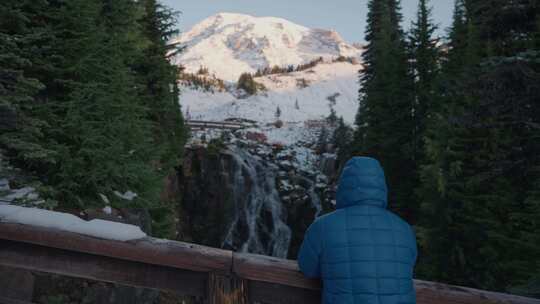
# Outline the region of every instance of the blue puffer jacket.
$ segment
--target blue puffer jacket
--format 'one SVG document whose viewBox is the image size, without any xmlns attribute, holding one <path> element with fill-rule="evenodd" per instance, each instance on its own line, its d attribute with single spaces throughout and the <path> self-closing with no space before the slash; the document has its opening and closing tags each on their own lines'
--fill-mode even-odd
<svg viewBox="0 0 540 304">
<path fill-rule="evenodd" d="M 301 271 L 308 277 L 323 279 L 323 304 L 409 304 L 416 303 L 415 291 L 413 285 L 413 270 L 417 255 L 416 238 L 410 226 L 396 215 L 387 210 L 387 189 L 384 173 L 378 161 L 372 158 L 356 157 L 348 162 L 341 176 L 337 192 L 337 210 L 319 218 L 309 227 L 299 252 L 298 261 Z"/>
</svg>

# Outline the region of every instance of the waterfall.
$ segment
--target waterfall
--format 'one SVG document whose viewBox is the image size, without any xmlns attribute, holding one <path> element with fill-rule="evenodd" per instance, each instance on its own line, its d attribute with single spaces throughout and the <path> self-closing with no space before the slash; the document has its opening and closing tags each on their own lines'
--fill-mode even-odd
<svg viewBox="0 0 540 304">
<path fill-rule="evenodd" d="M 268 165 L 261 159 L 240 148 L 231 147 L 231 155 L 234 161 L 232 167 L 233 184 L 233 196 L 235 208 L 235 218 L 228 231 L 223 246 L 243 252 L 263 254 L 283 258 L 287 256 L 291 235 L 291 230 L 283 221 L 282 203 L 275 184 L 277 168 L 272 165 Z"/>
<path fill-rule="evenodd" d="M 309 195 L 312 206 L 316 209 L 315 218 L 319 217 L 322 211 L 322 204 L 319 196 L 315 191 L 315 185 L 312 181 L 311 185 L 308 190 L 308 195 Z"/>
</svg>

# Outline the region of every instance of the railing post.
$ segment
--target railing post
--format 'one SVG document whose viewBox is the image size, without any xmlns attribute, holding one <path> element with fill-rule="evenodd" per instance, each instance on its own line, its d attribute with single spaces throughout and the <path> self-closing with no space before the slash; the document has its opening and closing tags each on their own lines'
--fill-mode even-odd
<svg viewBox="0 0 540 304">
<path fill-rule="evenodd" d="M 215 273 L 209 273 L 208 286 L 208 304 L 248 304 L 248 296 L 247 281 L 236 277 L 233 275 L 226 275 Z"/>
</svg>

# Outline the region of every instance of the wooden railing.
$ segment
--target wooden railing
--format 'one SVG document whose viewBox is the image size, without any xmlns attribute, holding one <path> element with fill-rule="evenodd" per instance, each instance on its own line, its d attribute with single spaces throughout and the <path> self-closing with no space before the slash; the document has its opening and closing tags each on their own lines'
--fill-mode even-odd
<svg viewBox="0 0 540 304">
<path fill-rule="evenodd" d="M 43 272 L 171 292 L 180 295 L 204 298 L 209 304 L 236 303 L 320 303 L 320 281 L 307 279 L 299 272 L 296 261 L 285 260 L 258 255 L 239 253 L 187 243 L 149 238 L 127 242 L 121 242 L 95 238 L 68 232 L 15 224 L 0 223 L 0 266 Z M 422 281 L 415 281 L 415 285 L 419 304 L 494 304 L 498 303 L 517 304 L 540 304 L 540 300 L 467 288 Z"/>
</svg>

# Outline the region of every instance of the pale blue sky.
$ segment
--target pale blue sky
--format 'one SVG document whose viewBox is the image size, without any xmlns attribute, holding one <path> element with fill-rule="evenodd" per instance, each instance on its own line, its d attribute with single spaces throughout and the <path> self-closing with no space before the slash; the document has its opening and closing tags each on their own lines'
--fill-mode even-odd
<svg viewBox="0 0 540 304">
<path fill-rule="evenodd" d="M 336 30 L 349 42 L 364 42 L 364 34 L 368 0 L 160 0 L 165 4 L 182 12 L 179 27 L 181 31 L 187 31 L 194 25 L 205 18 L 220 12 L 244 13 L 256 16 L 267 16 L 280 17 L 305 26 L 310 27 Z M 445 29 L 450 26 L 454 0 L 430 0 L 434 10 L 434 19 L 440 26 L 439 35 L 445 35 Z M 403 28 L 408 29 L 417 9 L 417 0 L 402 0 L 404 20 Z"/>
</svg>

